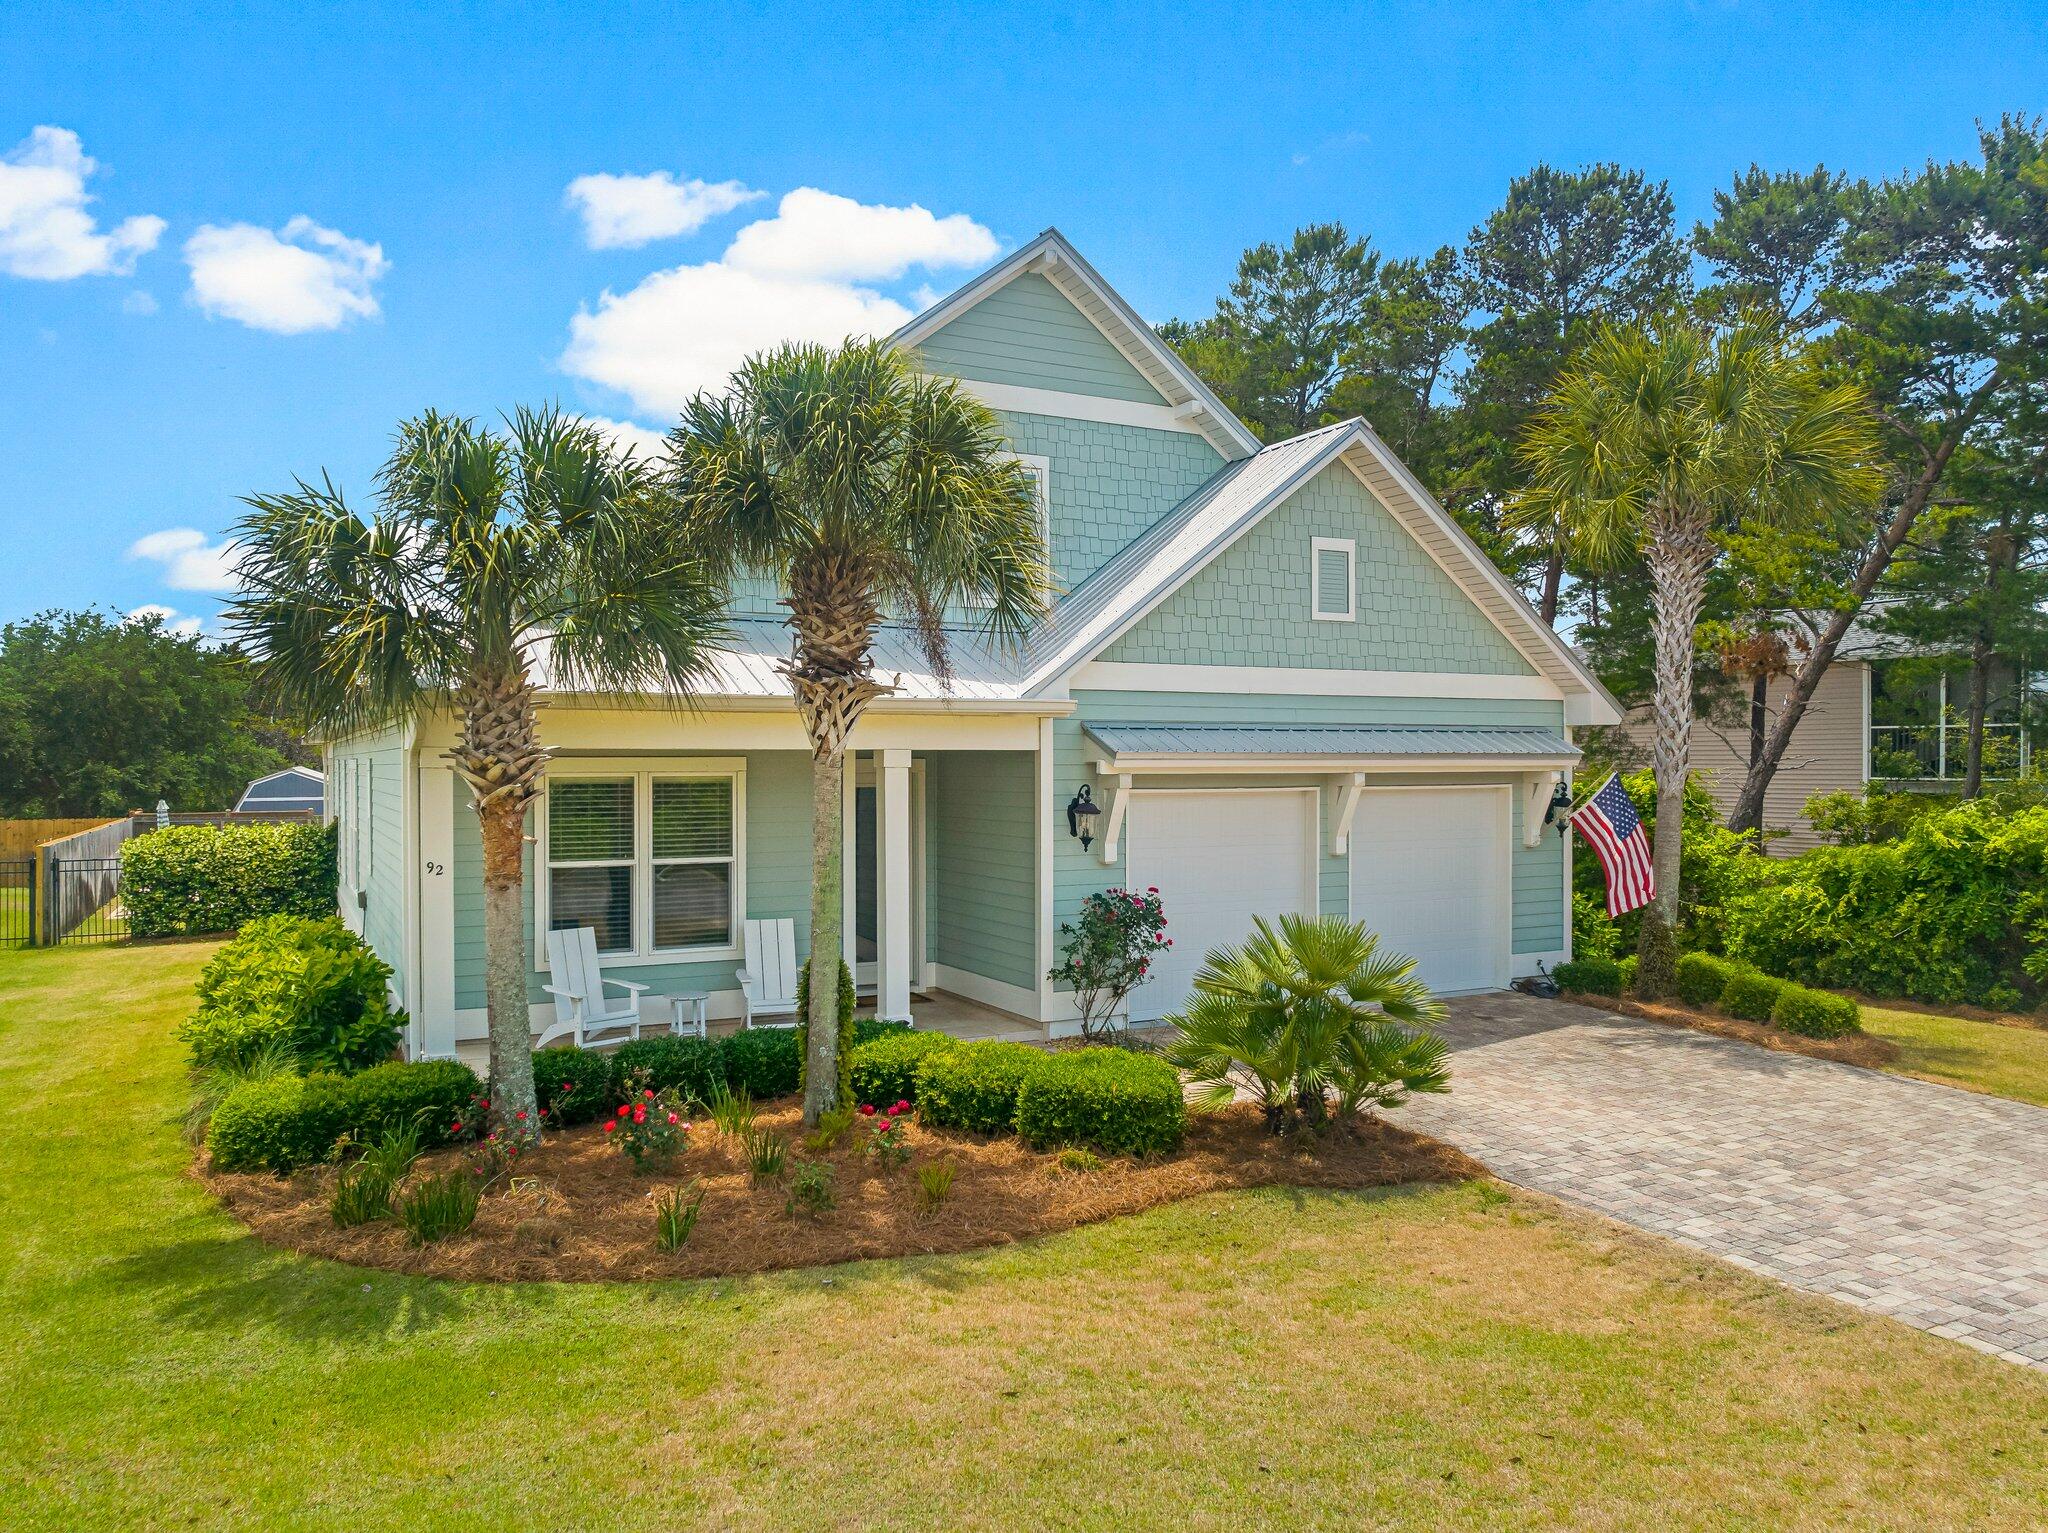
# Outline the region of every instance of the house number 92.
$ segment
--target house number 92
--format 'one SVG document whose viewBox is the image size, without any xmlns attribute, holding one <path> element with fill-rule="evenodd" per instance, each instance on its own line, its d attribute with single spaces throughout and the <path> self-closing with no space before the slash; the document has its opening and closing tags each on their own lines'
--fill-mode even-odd
<svg viewBox="0 0 2048 1533">
<path fill-rule="evenodd" d="M 439 876 L 445 873 L 445 865 L 434 861 L 428 861 L 425 865 L 426 871 L 429 875 Z"/>
</svg>

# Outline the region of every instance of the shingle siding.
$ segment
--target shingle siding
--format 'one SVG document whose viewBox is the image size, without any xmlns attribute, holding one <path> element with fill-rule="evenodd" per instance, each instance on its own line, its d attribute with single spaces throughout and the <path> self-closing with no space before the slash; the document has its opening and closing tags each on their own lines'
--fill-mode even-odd
<svg viewBox="0 0 2048 1533">
<path fill-rule="evenodd" d="M 1025 272 L 919 343 L 928 367 L 968 379 L 1153 404 L 1165 404 L 1164 399 L 1131 362 L 1043 275 Z"/>
<path fill-rule="evenodd" d="M 1328 466 L 1108 647 L 1101 659 L 1122 662 L 1419 671 L 1527 676 L 1536 672 L 1518 650 L 1341 463 Z M 1357 617 L 1351 622 L 1317 621 L 1312 614 L 1312 549 L 1316 537 L 1353 539 L 1357 545 Z"/>
</svg>

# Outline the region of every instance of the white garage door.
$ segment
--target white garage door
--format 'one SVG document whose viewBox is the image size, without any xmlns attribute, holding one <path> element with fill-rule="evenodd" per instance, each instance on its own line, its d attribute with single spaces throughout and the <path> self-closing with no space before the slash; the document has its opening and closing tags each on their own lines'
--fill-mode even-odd
<svg viewBox="0 0 2048 1533">
<path fill-rule="evenodd" d="M 1134 792 L 1125 828 L 1130 885 L 1137 889 L 1158 886 L 1174 945 L 1154 967 L 1152 980 L 1130 998 L 1134 1020 L 1152 1020 L 1179 1009 L 1205 954 L 1213 947 L 1240 944 L 1251 933 L 1253 917 L 1315 911 L 1316 794 L 1311 790 L 1203 792 Z"/>
<path fill-rule="evenodd" d="M 1416 959 L 1420 977 L 1435 991 L 1448 993 L 1501 987 L 1507 982 L 1511 939 L 1509 888 L 1510 824 L 1507 791 L 1499 788 L 1367 789 L 1359 800 L 1350 835 L 1351 914 L 1381 935 L 1384 948 Z"/>
</svg>

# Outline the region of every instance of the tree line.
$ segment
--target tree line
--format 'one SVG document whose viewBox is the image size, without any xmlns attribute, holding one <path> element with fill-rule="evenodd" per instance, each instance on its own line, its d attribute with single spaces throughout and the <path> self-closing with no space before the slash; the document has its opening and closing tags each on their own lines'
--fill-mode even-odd
<svg viewBox="0 0 2048 1533">
<path fill-rule="evenodd" d="M 1667 184 L 1615 163 L 1568 170 L 1538 164 L 1460 244 L 1417 256 L 1392 256 L 1340 223 L 1318 223 L 1247 251 L 1210 316 L 1166 323 L 1160 332 L 1266 440 L 1362 414 L 1555 626 L 1568 626 L 1604 680 L 1628 703 L 1652 694 L 1654 581 L 1639 548 L 1574 536 L 1569 498 L 1532 496 L 1531 439 L 1561 383 L 1603 336 L 1632 327 L 1764 328 L 1825 383 L 1857 390 L 1873 437 L 1875 489 L 1812 519 L 1730 514 L 1715 528 L 1699 612 L 1693 682 L 1703 708 L 1747 722 L 1750 767 L 1729 823 L 1758 831 L 1765 792 L 1822 677 L 1857 621 L 1943 651 L 1963 684 L 1967 793 L 1982 786 L 1985 715 L 2004 662 L 2048 655 L 2048 438 L 2042 385 L 2048 312 L 2048 149 L 2039 120 L 2009 116 L 1979 129 L 1977 154 L 1871 182 L 1827 168 L 1776 172 L 1752 165 L 1715 194 L 1712 216 L 1681 232 Z M 1786 696 L 1772 717 L 1766 688 L 1782 677 Z"/>
</svg>

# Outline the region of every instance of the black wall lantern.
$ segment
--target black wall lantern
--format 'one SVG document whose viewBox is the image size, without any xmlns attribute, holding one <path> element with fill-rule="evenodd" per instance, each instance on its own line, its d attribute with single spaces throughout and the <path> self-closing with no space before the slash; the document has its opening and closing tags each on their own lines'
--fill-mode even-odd
<svg viewBox="0 0 2048 1533">
<path fill-rule="evenodd" d="M 1568 812 L 1572 804 L 1572 790 L 1566 779 L 1561 774 L 1557 781 L 1544 818 L 1544 824 L 1557 823 L 1561 837 L 1568 830 Z"/>
<path fill-rule="evenodd" d="M 1078 838 L 1084 850 L 1091 846 L 1094 835 L 1094 821 L 1103 811 L 1093 802 L 1091 788 L 1084 782 L 1066 807 L 1070 835 Z"/>
</svg>

